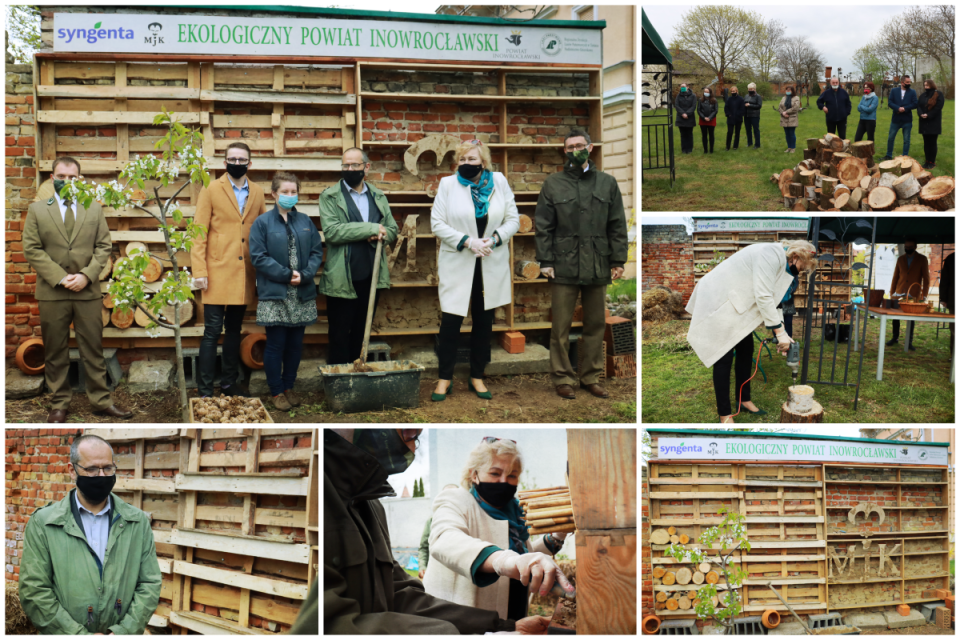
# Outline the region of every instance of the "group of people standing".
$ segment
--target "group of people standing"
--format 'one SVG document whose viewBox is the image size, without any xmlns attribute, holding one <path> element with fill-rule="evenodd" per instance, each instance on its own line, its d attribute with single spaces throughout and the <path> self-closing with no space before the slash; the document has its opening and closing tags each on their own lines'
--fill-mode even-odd
<svg viewBox="0 0 960 640">
<path fill-rule="evenodd" d="M 924 140 L 925 169 L 936 168 L 937 140 L 942 131 L 941 122 L 944 97 L 932 79 L 924 80 L 924 93 L 919 96 L 910 87 L 912 81 L 909 75 L 904 74 L 899 85 L 890 91 L 888 105 L 893 111 L 885 160 L 892 159 L 895 140 L 898 132 L 903 130 L 903 155 L 908 155 L 913 121 L 912 111 L 917 110 L 919 117 L 919 131 Z M 681 154 L 693 154 L 693 126 L 700 126 L 704 154 L 713 153 L 715 128 L 719 111 L 719 105 L 711 87 L 705 87 L 699 101 L 688 84 L 681 84 L 674 106 L 677 112 L 676 125 L 680 130 Z M 723 108 L 727 123 L 726 150 L 739 149 L 741 127 L 745 125 L 748 147 L 760 148 L 760 116 L 763 100 L 754 83 L 749 83 L 747 96 L 741 97 L 736 86 L 731 87 Z M 850 96 L 840 85 L 839 78 L 833 77 L 817 100 L 817 108 L 824 112 L 827 132 L 846 138 L 847 120 L 852 110 Z M 796 149 L 796 128 L 799 124 L 800 100 L 793 85 L 784 86 L 784 96 L 777 107 L 786 142 L 785 153 L 794 153 Z M 874 140 L 879 101 L 873 82 L 865 82 L 858 108 L 860 117 L 854 141 Z"/>
<path fill-rule="evenodd" d="M 374 314 L 381 291 L 391 287 L 386 251 L 381 251 L 378 281 L 372 281 L 377 242 L 393 243 L 400 233 L 384 192 L 369 182 L 370 160 L 364 150 L 354 147 L 343 153 L 340 180 L 318 197 L 322 236 L 311 218 L 298 209 L 301 181 L 294 173 L 278 172 L 270 183 L 274 206 L 267 210 L 263 189 L 247 177 L 254 164 L 248 145 L 236 141 L 226 148 L 223 175 L 199 193 L 194 221 L 208 230 L 194 241 L 191 253 L 194 285 L 203 292 L 204 326 L 197 367 L 198 395 L 213 396 L 219 343 L 222 364 L 220 392 L 227 396 L 246 395 L 238 383 L 242 326 L 247 308 L 256 301 L 256 324 L 265 331 L 264 369 L 275 409 L 288 410 L 302 401 L 294 391 L 306 327 L 318 321 L 316 298 L 326 295 L 330 365 L 350 363 L 360 357 L 371 289 L 375 290 Z M 552 284 L 551 372 L 558 396 L 573 400 L 575 382 L 598 398 L 610 395 L 600 386 L 606 286 L 622 276 L 627 256 L 627 232 L 622 197 L 616 180 L 588 159 L 594 147 L 587 132 L 572 129 L 564 139 L 565 169 L 549 176 L 542 185 L 536 210 L 536 252 L 542 273 Z M 460 328 L 468 310 L 472 315 L 469 389 L 485 400 L 493 397 L 484 384 L 484 369 L 490 361 L 494 308 L 511 303 L 511 265 L 508 241 L 519 229 L 518 209 L 505 175 L 493 170 L 489 147 L 477 139 L 461 143 L 455 152 L 456 173 L 441 179 L 431 214 L 431 227 L 440 244 L 438 269 L 441 322 L 439 329 L 439 380 L 432 400 L 441 402 L 451 392 Z M 112 249 L 109 229 L 99 203 L 87 208 L 64 199 L 60 193 L 67 181 L 80 177 L 79 161 L 68 156 L 53 161 L 54 197 L 30 206 L 23 231 L 24 255 L 38 273 L 37 290 L 45 348 L 47 383 L 54 395 L 48 422 L 65 422 L 72 393 L 67 381 L 69 324 L 73 321 L 85 371 L 87 394 L 94 407 L 113 417 L 129 418 L 132 414 L 111 404 L 102 349 L 99 275 Z M 583 310 L 584 366 L 578 379 L 568 356 L 569 333 L 578 296 Z"/>
</svg>

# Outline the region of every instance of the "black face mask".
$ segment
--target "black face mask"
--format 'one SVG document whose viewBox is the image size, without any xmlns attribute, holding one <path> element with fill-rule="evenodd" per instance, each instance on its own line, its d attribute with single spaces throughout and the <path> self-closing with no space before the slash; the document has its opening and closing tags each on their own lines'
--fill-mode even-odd
<svg viewBox="0 0 960 640">
<path fill-rule="evenodd" d="M 345 170 L 341 171 L 341 177 L 348 186 L 355 189 L 363 180 L 365 176 L 365 172 L 362 168 L 361 170 Z"/>
<path fill-rule="evenodd" d="M 905 252 L 909 255 L 915 253 L 915 249 L 905 249 Z"/>
<path fill-rule="evenodd" d="M 116 476 L 82 476 L 78 474 L 76 483 L 79 490 L 87 500 L 93 504 L 99 504 L 106 500 L 116 483 Z"/>
<path fill-rule="evenodd" d="M 458 168 L 459 175 L 465 179 L 471 180 L 481 173 L 483 169 L 482 165 L 461 164 Z"/>
<path fill-rule="evenodd" d="M 245 175 L 248 167 L 244 165 L 233 164 L 227 163 L 227 171 L 229 175 L 235 179 L 239 179 Z"/>
<path fill-rule="evenodd" d="M 353 444 L 376 457 L 379 464 L 391 475 L 404 472 L 413 462 L 415 455 L 402 440 L 396 429 L 358 429 L 354 431 L 354 439 Z"/>
<path fill-rule="evenodd" d="M 794 276 L 798 276 L 799 274 L 799 270 L 796 265 L 793 265 L 789 267 L 789 269 L 790 273 Z"/>
<path fill-rule="evenodd" d="M 474 484 L 477 490 L 478 495 L 491 505 L 499 509 L 506 507 L 516 494 L 517 486 L 506 482 L 480 482 Z"/>
</svg>

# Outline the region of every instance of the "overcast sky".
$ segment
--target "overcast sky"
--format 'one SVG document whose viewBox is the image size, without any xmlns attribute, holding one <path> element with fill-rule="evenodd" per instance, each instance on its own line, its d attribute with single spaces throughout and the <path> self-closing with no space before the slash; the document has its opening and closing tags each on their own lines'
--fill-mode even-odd
<svg viewBox="0 0 960 640">
<path fill-rule="evenodd" d="M 805 36 L 812 45 L 824 54 L 827 66 L 832 66 L 835 74 L 840 67 L 846 72 L 854 72 L 855 68 L 852 58 L 857 49 L 875 39 L 883 24 L 891 18 L 906 11 L 907 4 L 877 5 L 828 5 L 785 3 L 781 6 L 768 6 L 748 5 L 739 7 L 760 14 L 765 21 L 775 19 L 785 24 L 785 37 Z M 653 4 L 645 2 L 642 8 L 667 47 L 676 35 L 676 27 L 680 24 L 682 15 L 693 9 L 694 5 Z"/>
</svg>

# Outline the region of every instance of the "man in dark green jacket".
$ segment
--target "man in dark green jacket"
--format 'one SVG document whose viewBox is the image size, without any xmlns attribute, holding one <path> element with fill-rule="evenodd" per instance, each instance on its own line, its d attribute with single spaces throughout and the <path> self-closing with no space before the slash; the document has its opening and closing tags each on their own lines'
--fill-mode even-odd
<svg viewBox="0 0 960 640">
<path fill-rule="evenodd" d="M 320 195 L 319 210 L 326 251 L 326 259 L 317 291 L 327 296 L 327 306 L 329 349 L 327 364 L 346 364 L 358 358 L 362 347 L 371 285 L 376 289 L 373 314 L 379 301 L 379 290 L 391 287 L 386 247 L 397 238 L 399 231 L 384 193 L 365 180 L 371 166 L 366 152 L 358 148 L 352 148 L 343 153 L 341 180 Z M 372 283 L 372 272 L 377 238 L 384 240 L 377 283 Z"/>
<path fill-rule="evenodd" d="M 598 170 L 588 157 L 594 148 L 586 131 L 573 129 L 565 137 L 564 148 L 567 159 L 563 171 L 550 175 L 543 183 L 536 209 L 536 253 L 543 275 L 551 280 L 552 300 L 552 325 L 550 342 L 552 379 L 558 394 L 564 399 L 573 399 L 576 374 L 568 356 L 569 333 L 578 294 L 581 299 L 583 315 L 583 369 L 579 385 L 597 397 L 608 397 L 608 393 L 598 384 L 603 368 L 602 345 L 605 327 L 605 293 L 607 285 L 622 276 L 628 253 L 628 236 L 621 192 L 613 177 Z"/>
<path fill-rule="evenodd" d="M 149 516 L 110 493 L 116 481 L 112 447 L 98 436 L 88 435 L 76 439 L 71 448 L 70 476 L 78 486 L 63 499 L 38 509 L 27 523 L 20 571 L 19 596 L 25 613 L 41 634 L 71 635 L 88 634 L 142 635 L 149 619 L 158 606 L 161 587 L 161 575 Z"/>
<path fill-rule="evenodd" d="M 412 462 L 420 429 L 324 429 L 324 634 L 392 634 L 427 635 L 482 634 L 488 631 L 520 631 L 524 633 L 545 633 L 550 620 L 543 616 L 530 616 L 517 621 L 500 619 L 497 612 L 448 602 L 427 594 L 421 582 L 404 571 L 393 557 L 385 511 L 378 498 L 397 496 L 386 479 L 390 474 L 403 472 Z"/>
</svg>

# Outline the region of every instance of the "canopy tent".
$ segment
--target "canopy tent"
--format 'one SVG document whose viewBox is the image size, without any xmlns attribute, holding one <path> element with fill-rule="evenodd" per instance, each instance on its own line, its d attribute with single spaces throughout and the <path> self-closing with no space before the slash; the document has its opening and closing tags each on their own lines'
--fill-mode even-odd
<svg viewBox="0 0 960 640">
<path fill-rule="evenodd" d="M 641 59 L 642 65 L 672 65 L 672 57 L 668 49 L 642 9 L 642 33 L 643 31 Z"/>
<path fill-rule="evenodd" d="M 955 224 L 954 216 L 934 217 L 918 217 L 908 216 L 886 217 L 863 216 L 819 216 L 819 229 L 832 231 L 839 240 L 843 233 L 843 242 L 852 242 L 857 236 L 870 240 L 873 231 L 865 227 L 854 226 L 857 219 L 864 219 L 872 225 L 876 220 L 876 236 L 874 242 L 881 244 L 901 244 L 906 237 L 914 237 L 919 244 L 954 244 Z M 816 243 L 814 224 L 808 228 L 807 236 L 809 241 Z M 843 232 L 843 227 L 847 227 L 846 233 Z"/>
</svg>

